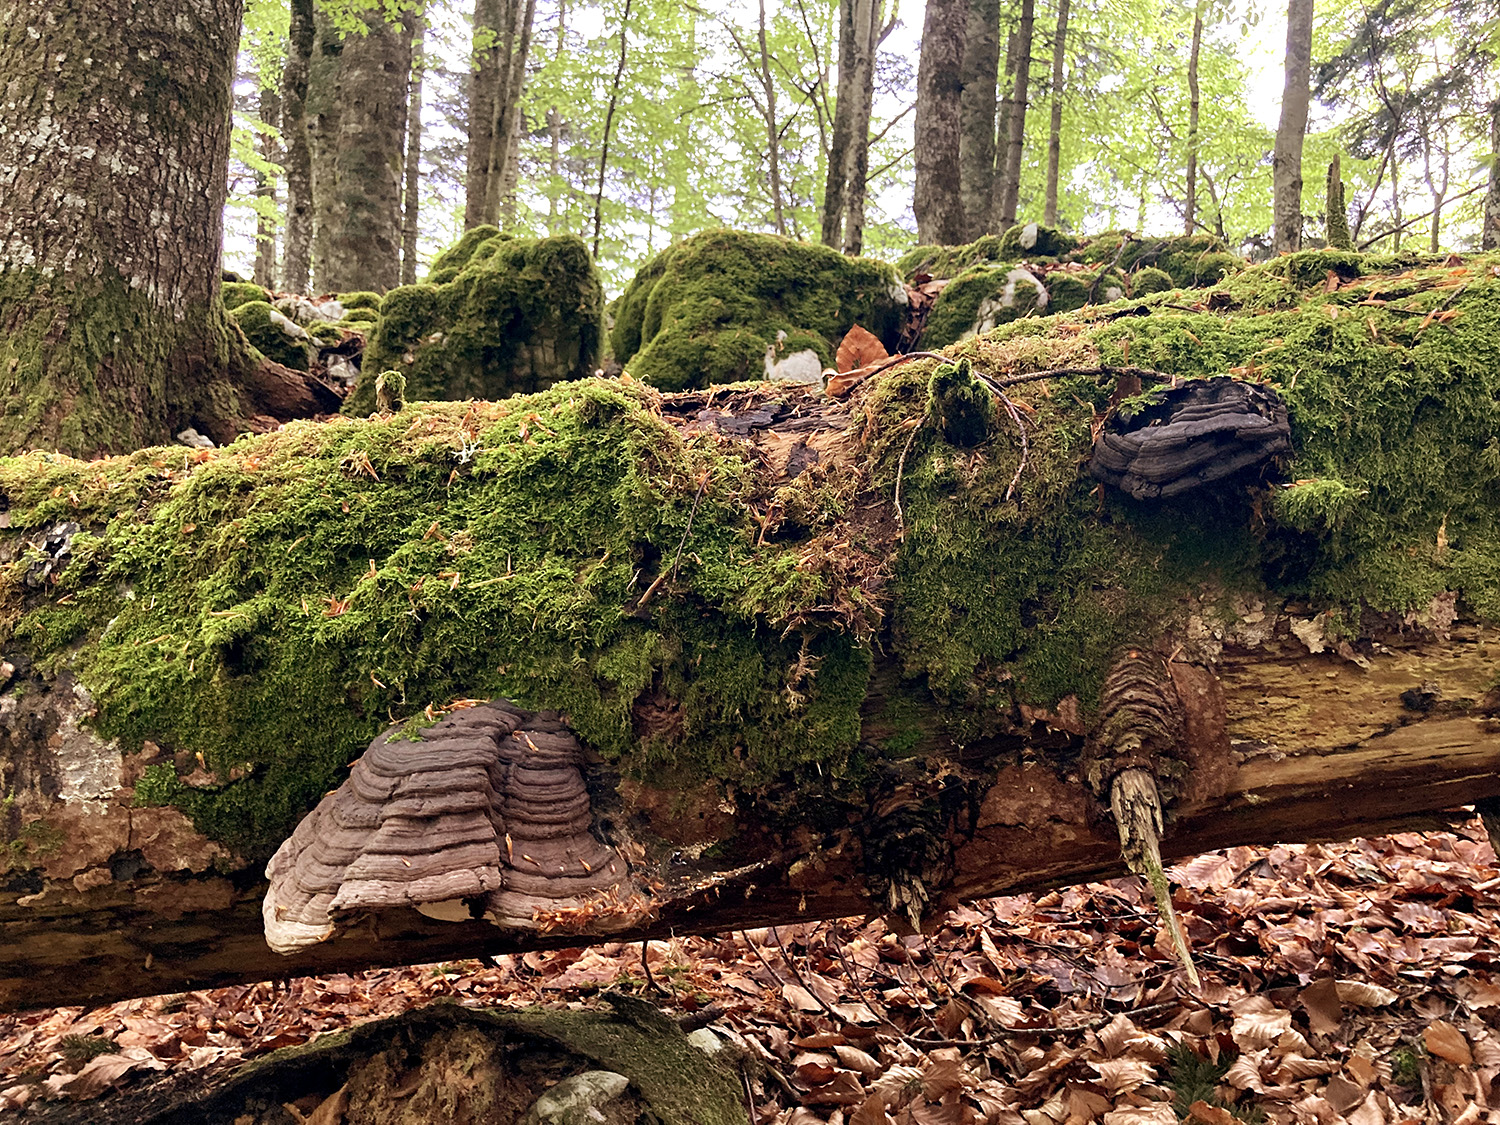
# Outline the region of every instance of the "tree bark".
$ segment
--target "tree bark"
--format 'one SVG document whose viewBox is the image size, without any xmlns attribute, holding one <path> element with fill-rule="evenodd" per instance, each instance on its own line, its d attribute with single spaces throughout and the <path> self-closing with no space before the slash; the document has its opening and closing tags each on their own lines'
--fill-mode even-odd
<svg viewBox="0 0 1500 1125">
<path fill-rule="evenodd" d="M 1490 104 L 1490 136 L 1492 157 L 1488 169 L 1488 184 L 1483 206 L 1482 249 L 1489 250 L 1500 248 L 1500 97 Z"/>
<path fill-rule="evenodd" d="M 847 176 L 846 156 L 854 140 L 853 122 L 857 13 L 860 0 L 840 0 L 839 9 L 840 19 L 838 77 L 831 136 L 828 149 L 820 238 L 824 245 L 837 248 L 842 244 L 845 207 L 845 188 Z"/>
<path fill-rule="evenodd" d="M 1052 87 L 1051 116 L 1049 134 L 1047 183 L 1043 222 L 1046 226 L 1055 227 L 1058 220 L 1058 198 L 1063 96 L 1065 77 L 1065 46 L 1071 0 L 1059 0 L 1057 21 L 1053 44 Z"/>
<path fill-rule="evenodd" d="M 137 0 L 114 10 L 81 0 L 14 0 L 0 23 L 0 174 L 0 450 L 47 446 L 82 457 L 166 441 L 186 424 L 224 440 L 233 438 L 244 414 L 232 381 L 250 362 L 241 336 L 230 327 L 219 299 L 220 251 L 230 137 L 230 92 L 240 31 L 240 0 Z"/>
<path fill-rule="evenodd" d="M 416 283 L 418 258 L 417 247 L 420 206 L 420 171 L 422 130 L 421 117 L 423 73 L 426 66 L 424 51 L 426 19 L 424 11 L 413 12 L 412 62 L 408 103 L 402 208 L 403 216 L 400 285 L 411 285 Z"/>
<path fill-rule="evenodd" d="M 776 86 L 772 75 L 768 45 L 765 1 L 760 0 L 757 38 L 759 67 L 763 98 L 763 114 L 767 137 L 767 155 L 774 230 L 783 237 L 787 234 L 781 177 L 780 134 L 777 118 Z M 621 39 L 621 64 L 623 68 L 625 27 L 622 22 Z M 598 234 L 596 225 L 595 250 L 597 255 Z M 602 166 L 601 162 L 601 188 L 602 184 Z"/>
<path fill-rule="evenodd" d="M 915 179 L 913 208 L 918 226 L 919 244 L 961 244 L 965 227 L 959 167 L 963 40 L 967 24 L 966 0 L 930 0 L 926 7 L 919 61 L 915 129 Z"/>
<path fill-rule="evenodd" d="M 311 136 L 314 149 L 315 244 L 314 279 L 319 291 L 374 290 L 383 292 L 400 284 L 402 157 L 406 139 L 407 87 L 413 53 L 409 12 L 402 23 L 387 22 L 382 8 L 361 13 L 365 33 L 343 34 L 319 12 L 320 58 L 311 69 L 317 113 Z"/>
<path fill-rule="evenodd" d="M 839 73 L 821 222 L 821 241 L 854 256 L 862 253 L 870 123 L 873 109 L 875 59 L 880 39 L 881 4 L 876 0 L 841 0 Z"/>
<path fill-rule="evenodd" d="M 965 241 L 972 241 L 987 233 L 991 224 L 991 205 L 994 193 L 996 169 L 996 124 L 1000 5 L 999 0 L 970 0 L 961 71 L 962 92 L 961 96 L 959 153 L 961 194 L 965 216 Z"/>
<path fill-rule="evenodd" d="M 496 140 L 490 151 L 490 166 L 486 182 L 486 212 L 507 229 L 513 228 L 516 220 L 515 197 L 519 174 L 519 147 L 524 124 L 521 108 L 535 12 L 535 0 L 526 0 L 519 12 L 518 32 L 508 63 L 503 69 L 504 83 L 499 101 L 496 106 L 492 134 Z"/>
<path fill-rule="evenodd" d="M 312 189 L 312 156 L 306 107 L 311 63 L 316 36 L 312 0 L 290 0 L 290 14 L 288 54 L 282 78 L 282 136 L 285 152 L 285 170 L 287 185 L 287 221 L 284 236 L 282 285 L 293 293 L 307 293 L 310 282 L 314 205 Z"/>
<path fill-rule="evenodd" d="M 1195 7 L 1187 80 L 1189 92 L 1189 123 L 1187 148 L 1186 188 L 1184 206 L 1184 234 L 1190 236 L 1196 232 L 1197 222 L 1197 184 L 1199 141 L 1200 95 L 1199 82 L 1199 64 L 1203 24 L 1202 15 L 1202 2 Z"/>
<path fill-rule="evenodd" d="M 253 276 L 254 282 L 268 289 L 275 288 L 276 262 L 276 237 L 277 223 L 274 215 L 258 211 L 256 226 L 256 252 Z M 280 156 L 277 133 L 269 131 L 280 129 L 280 99 L 275 89 L 263 88 L 259 91 L 258 107 L 259 119 L 268 129 L 260 138 L 261 156 L 269 162 L 278 163 Z M 263 207 L 274 207 L 276 196 L 276 180 L 264 173 L 257 175 L 256 196 Z"/>
<path fill-rule="evenodd" d="M 1280 118 L 1273 154 L 1273 250 L 1278 253 L 1294 251 L 1301 248 L 1302 222 L 1302 152 L 1308 117 L 1313 0 L 1289 0 L 1285 61 L 1285 79 Z"/>
<path fill-rule="evenodd" d="M 1001 181 L 1001 192 L 997 225 L 1002 230 L 1015 224 L 1019 201 L 1020 184 L 1025 134 L 1025 121 L 1029 98 L 1029 70 L 1034 28 L 1034 0 L 1022 0 L 1016 43 L 1015 64 L 1005 163 Z"/>
<path fill-rule="evenodd" d="M 470 86 L 465 215 L 465 229 L 488 223 L 499 225 L 502 201 L 506 196 L 505 179 L 515 151 L 515 136 L 519 123 L 519 99 L 523 88 L 535 6 L 534 0 L 477 0 L 474 18 L 475 51 Z"/>
<path fill-rule="evenodd" d="M 608 164 L 608 157 L 614 116 L 617 108 L 619 91 L 626 66 L 627 58 L 629 22 L 632 0 L 625 0 L 620 27 L 620 49 L 604 123 L 594 201 L 592 254 L 597 262 L 601 236 L 604 186 Z"/>
</svg>

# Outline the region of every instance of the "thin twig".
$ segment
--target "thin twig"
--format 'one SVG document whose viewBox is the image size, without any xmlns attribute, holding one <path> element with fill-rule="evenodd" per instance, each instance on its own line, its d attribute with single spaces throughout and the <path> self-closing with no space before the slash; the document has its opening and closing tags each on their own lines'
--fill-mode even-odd
<svg viewBox="0 0 1500 1125">
<path fill-rule="evenodd" d="M 678 574 L 678 568 L 683 550 L 691 533 L 695 517 L 709 478 L 706 472 L 701 478 L 694 499 L 685 531 L 677 549 L 671 569 L 672 579 L 676 581 Z"/>
<path fill-rule="evenodd" d="M 900 499 L 905 460 L 918 432 L 922 427 L 924 419 L 918 419 L 909 436 L 898 459 L 898 470 L 895 484 L 894 503 L 894 509 L 900 531 L 904 536 L 904 517 Z"/>
<path fill-rule="evenodd" d="M 838 1026 L 847 1025 L 850 1021 L 839 1015 L 818 995 L 809 987 L 785 949 L 781 942 L 777 927 L 771 926 L 769 931 L 778 948 L 784 963 L 802 989 L 817 1002 L 827 1016 Z"/>
<path fill-rule="evenodd" d="M 785 988 L 785 983 L 761 953 L 757 945 L 749 939 L 745 931 L 741 930 L 740 935 L 776 983 L 778 987 Z"/>
</svg>

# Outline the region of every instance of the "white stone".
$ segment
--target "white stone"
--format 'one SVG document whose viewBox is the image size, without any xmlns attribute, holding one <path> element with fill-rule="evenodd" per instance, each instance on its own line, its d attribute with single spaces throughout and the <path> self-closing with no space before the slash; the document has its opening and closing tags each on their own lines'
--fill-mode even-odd
<svg viewBox="0 0 1500 1125">
<path fill-rule="evenodd" d="M 822 380 L 823 364 L 817 353 L 810 348 L 784 356 L 778 362 L 774 347 L 767 349 L 765 360 L 765 376 L 767 380 L 820 386 Z"/>
<path fill-rule="evenodd" d="M 629 1086 L 628 1077 L 615 1072 L 596 1070 L 586 1071 L 563 1080 L 540 1096 L 521 1120 L 521 1125 L 588 1125 L 606 1119 L 598 1108 L 620 1096 Z"/>
</svg>

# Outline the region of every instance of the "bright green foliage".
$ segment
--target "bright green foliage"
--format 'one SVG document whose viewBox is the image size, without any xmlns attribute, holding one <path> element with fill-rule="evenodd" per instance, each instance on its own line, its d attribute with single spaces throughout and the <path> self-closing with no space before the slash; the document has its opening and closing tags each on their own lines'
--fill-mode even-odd
<svg viewBox="0 0 1500 1125">
<path fill-rule="evenodd" d="M 346 413 L 368 413 L 374 406 L 373 376 L 386 369 L 399 370 L 406 376 L 409 399 L 495 398 L 543 389 L 559 381 L 584 377 L 594 371 L 600 355 L 603 320 L 601 283 L 583 241 L 571 235 L 537 240 L 511 238 L 488 228 L 488 239 L 473 238 L 475 230 L 434 264 L 433 276 L 451 280 L 396 288 L 384 297 L 377 327 L 364 355 L 361 381 L 345 406 Z M 356 308 L 350 318 L 370 311 Z"/>
<path fill-rule="evenodd" d="M 233 310 L 248 302 L 270 303 L 271 297 L 268 291 L 256 284 L 247 282 L 225 282 L 222 287 L 222 298 L 226 309 Z"/>
<path fill-rule="evenodd" d="M 766 235 L 710 230 L 669 249 L 646 266 L 621 296 L 611 337 L 615 355 L 633 375 L 667 391 L 764 377 L 767 352 L 775 356 L 810 347 L 827 361 L 838 341 L 856 323 L 893 345 L 907 296 L 892 266 L 872 259 L 846 257 L 828 248 Z"/>
<path fill-rule="evenodd" d="M 263 300 L 251 300 L 235 307 L 230 314 L 254 347 L 270 360 L 301 371 L 308 371 L 312 355 L 307 340 L 290 335 L 282 327 L 272 306 Z"/>
</svg>

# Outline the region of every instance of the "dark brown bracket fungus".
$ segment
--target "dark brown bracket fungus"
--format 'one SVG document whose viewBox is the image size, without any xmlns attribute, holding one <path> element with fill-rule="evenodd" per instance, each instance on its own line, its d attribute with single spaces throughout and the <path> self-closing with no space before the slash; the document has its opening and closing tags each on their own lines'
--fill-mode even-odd
<svg viewBox="0 0 1500 1125">
<path fill-rule="evenodd" d="M 1095 444 L 1090 464 L 1091 475 L 1139 500 L 1175 496 L 1223 479 L 1253 470 L 1291 449 L 1287 405 L 1271 387 L 1219 377 L 1151 390 L 1141 405 L 1124 404 L 1112 416 Z"/>
<path fill-rule="evenodd" d="M 433 918 L 457 921 L 481 918 L 508 929 L 548 929 L 566 925 L 570 915 L 599 932 L 616 916 L 623 927 L 639 919 L 625 860 L 591 833 L 592 811 L 582 772 L 584 750 L 563 721 L 550 712 L 530 713 L 499 700 L 459 711 L 410 737 L 398 726 L 378 737 L 352 768 L 349 778 L 304 818 L 267 865 L 269 886 L 263 906 L 265 939 L 276 952 L 290 953 L 333 936 L 341 920 L 357 913 L 410 906 Z"/>
</svg>

